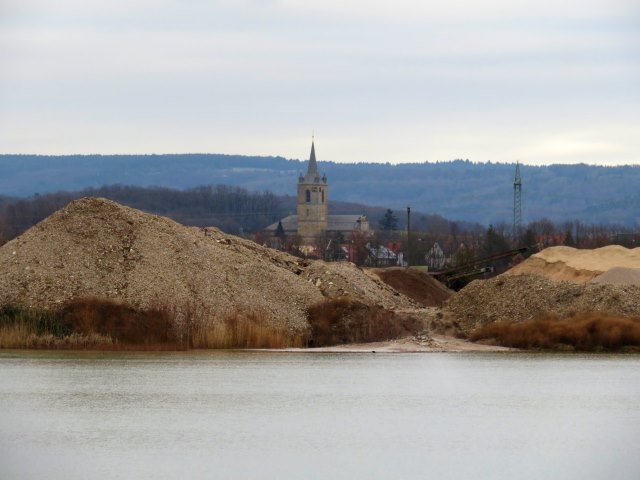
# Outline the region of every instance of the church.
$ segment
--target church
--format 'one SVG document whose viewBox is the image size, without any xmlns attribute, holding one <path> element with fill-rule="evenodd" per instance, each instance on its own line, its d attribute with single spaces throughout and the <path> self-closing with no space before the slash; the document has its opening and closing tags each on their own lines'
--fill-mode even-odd
<svg viewBox="0 0 640 480">
<path fill-rule="evenodd" d="M 314 141 L 312 138 L 311 151 L 306 175 L 299 175 L 297 186 L 297 215 L 290 215 L 269 226 L 265 230 L 274 235 L 281 223 L 284 233 L 288 236 L 296 235 L 300 237 L 303 244 L 310 245 L 317 244 L 319 240 L 341 234 L 346 240 L 353 231 L 368 233 L 370 229 L 367 216 L 358 214 L 346 215 L 328 215 L 329 185 L 326 175 L 320 175 L 317 164 Z"/>
</svg>

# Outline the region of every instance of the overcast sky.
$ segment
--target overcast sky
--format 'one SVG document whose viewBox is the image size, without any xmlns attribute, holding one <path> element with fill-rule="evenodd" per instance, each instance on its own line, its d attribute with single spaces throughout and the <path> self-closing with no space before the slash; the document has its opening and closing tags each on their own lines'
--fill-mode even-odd
<svg viewBox="0 0 640 480">
<path fill-rule="evenodd" d="M 0 0 L 0 153 L 156 153 L 203 152 L 307 158 L 313 131 L 319 160 L 343 162 L 419 162 L 467 158 L 473 161 L 547 163 L 640 164 L 640 3 L 636 0 L 451 0 L 445 1 L 403 0 L 385 1 L 305 0 Z"/>
</svg>

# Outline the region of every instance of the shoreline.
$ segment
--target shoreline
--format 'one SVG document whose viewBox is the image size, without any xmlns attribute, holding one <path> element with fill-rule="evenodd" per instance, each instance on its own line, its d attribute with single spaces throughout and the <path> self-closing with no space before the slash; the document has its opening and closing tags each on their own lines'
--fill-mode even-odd
<svg viewBox="0 0 640 480">
<path fill-rule="evenodd" d="M 399 339 L 366 343 L 356 343 L 322 347 L 298 348 L 264 349 L 249 348 L 243 349 L 238 348 L 224 349 L 153 349 L 137 348 L 79 349 L 51 348 L 27 348 L 23 349 L 15 348 L 0 349 L 0 357 L 4 354 L 33 352 L 44 353 L 75 353 L 98 354 L 154 354 L 159 353 L 164 354 L 246 352 L 297 353 L 454 353 L 477 352 L 521 352 L 524 351 L 512 348 L 474 343 L 446 335 L 433 335 L 426 339 L 420 341 L 414 337 L 407 337 Z"/>
<path fill-rule="evenodd" d="M 279 351 L 307 353 L 361 353 L 453 353 L 476 352 L 518 352 L 523 350 L 499 346 L 474 343 L 466 340 L 444 335 L 432 335 L 427 340 L 416 340 L 413 336 L 400 339 L 376 342 L 347 344 L 325 347 L 315 347 L 302 349 L 296 348 L 283 349 Z"/>
</svg>

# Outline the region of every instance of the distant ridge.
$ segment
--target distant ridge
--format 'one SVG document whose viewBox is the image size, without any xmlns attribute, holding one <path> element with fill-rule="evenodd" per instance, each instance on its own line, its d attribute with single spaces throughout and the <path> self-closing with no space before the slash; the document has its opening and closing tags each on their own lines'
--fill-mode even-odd
<svg viewBox="0 0 640 480">
<path fill-rule="evenodd" d="M 0 154 L 0 196 L 25 196 L 62 190 L 75 190 L 112 184 L 185 188 L 206 184 L 222 184 L 240 186 L 253 191 L 270 191 L 277 194 L 294 194 L 297 176 L 306 166 L 305 162 L 281 157 L 210 154 L 90 155 L 71 155 L 57 156 Z M 371 205 L 383 205 L 400 210 L 409 205 L 420 211 L 436 213 L 453 220 L 477 221 L 484 224 L 508 222 L 511 216 L 513 179 L 515 164 L 475 163 L 465 160 L 446 162 L 410 164 L 342 163 L 328 162 L 319 159 L 318 169 L 332 178 L 332 199 Z M 640 166 L 620 166 L 610 167 L 578 165 L 522 166 L 523 196 L 523 223 L 546 217 L 555 222 L 577 219 L 590 223 L 617 223 L 635 226 L 640 220 Z"/>
</svg>

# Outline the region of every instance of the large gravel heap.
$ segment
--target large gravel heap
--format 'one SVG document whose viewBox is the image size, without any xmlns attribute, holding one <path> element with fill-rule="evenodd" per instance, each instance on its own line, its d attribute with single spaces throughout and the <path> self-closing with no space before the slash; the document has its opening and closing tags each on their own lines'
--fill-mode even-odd
<svg viewBox="0 0 640 480">
<path fill-rule="evenodd" d="M 618 285 L 562 281 L 556 282 L 540 275 L 523 274 L 521 275 L 504 275 L 488 280 L 476 280 L 449 299 L 445 306 L 445 314 L 449 320 L 456 321 L 463 332 L 468 332 L 481 325 L 495 321 L 510 321 L 521 322 L 548 312 L 563 316 L 573 313 L 598 311 L 625 316 L 640 316 L 640 287 L 635 285 Z"/>
<path fill-rule="evenodd" d="M 73 298 L 92 296 L 119 300 L 137 306 L 165 305 L 183 311 L 197 311 L 203 319 L 219 319 L 234 309 L 266 311 L 272 324 L 298 330 L 307 328 L 307 307 L 325 297 L 348 296 L 368 304 L 377 304 L 390 309 L 416 307 L 413 302 L 381 282 L 371 278 L 352 264 L 330 264 L 318 261 L 306 261 L 221 232 L 214 228 L 201 229 L 183 226 L 167 218 L 144 213 L 102 198 L 84 198 L 70 204 L 0 248 L 0 304 L 10 303 L 49 308 L 54 308 Z"/>
</svg>

